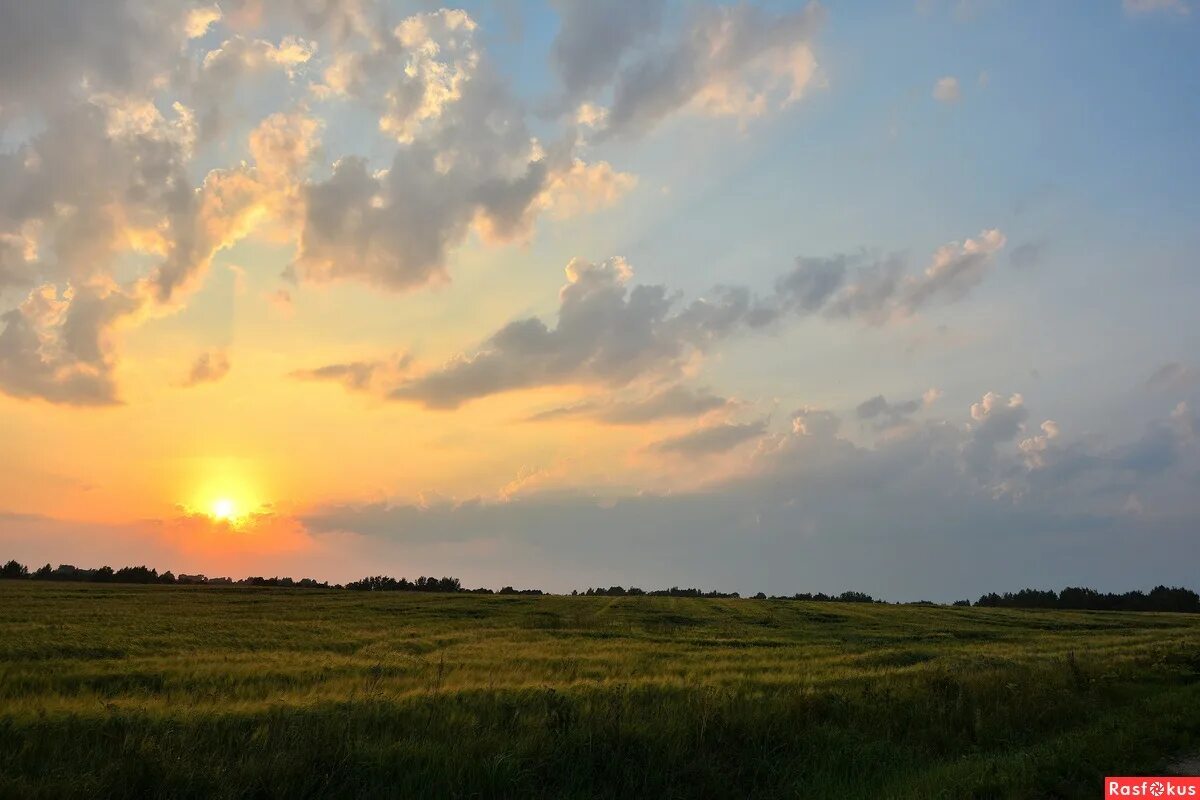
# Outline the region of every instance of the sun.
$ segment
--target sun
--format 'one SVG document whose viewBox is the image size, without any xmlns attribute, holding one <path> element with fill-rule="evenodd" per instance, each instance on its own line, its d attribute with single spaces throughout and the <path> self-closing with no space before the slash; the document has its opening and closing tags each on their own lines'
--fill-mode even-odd
<svg viewBox="0 0 1200 800">
<path fill-rule="evenodd" d="M 221 521 L 231 521 L 237 517 L 237 507 L 233 500 L 226 498 L 218 498 L 212 503 L 211 510 L 211 516 L 215 519 Z"/>
</svg>

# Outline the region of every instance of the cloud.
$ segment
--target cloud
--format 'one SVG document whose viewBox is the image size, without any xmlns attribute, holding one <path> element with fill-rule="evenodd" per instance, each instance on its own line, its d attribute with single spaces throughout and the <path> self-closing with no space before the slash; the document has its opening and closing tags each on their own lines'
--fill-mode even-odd
<svg viewBox="0 0 1200 800">
<path fill-rule="evenodd" d="M 1046 466 L 1046 455 L 1053 442 L 1059 438 L 1061 432 L 1057 423 L 1052 420 L 1047 420 L 1040 424 L 1040 433 L 1022 440 L 1019 444 L 1019 449 L 1025 460 L 1026 466 L 1031 469 L 1039 469 Z"/>
<path fill-rule="evenodd" d="M 1191 11 L 1189 4 L 1183 0 L 1122 0 L 1122 6 L 1126 13 L 1133 15 L 1139 15 L 1155 13 L 1165 13 L 1179 15 L 1187 15 Z"/>
<path fill-rule="evenodd" d="M 915 413 L 931 403 L 923 398 L 892 403 L 887 401 L 884 395 L 880 394 L 866 400 L 859 404 L 854 411 L 859 420 L 872 422 L 878 430 L 886 430 L 907 424 Z"/>
<path fill-rule="evenodd" d="M 658 441 L 650 445 L 648 449 L 663 454 L 688 458 L 702 457 L 726 452 L 742 444 L 762 436 L 766 431 L 766 419 L 755 422 L 742 424 L 724 423 L 697 429 L 683 434 Z"/>
<path fill-rule="evenodd" d="M 1044 241 L 1024 242 L 1012 250 L 1009 257 L 1010 262 L 1018 269 L 1031 269 L 1039 266 L 1045 257 L 1048 246 Z"/>
<path fill-rule="evenodd" d="M 113 376 L 117 363 L 116 328 L 175 310 L 206 272 L 214 255 L 272 217 L 285 216 L 294 205 L 299 174 L 308 167 L 318 127 L 314 120 L 299 114 L 269 116 L 250 134 L 248 146 L 255 163 L 210 171 L 198 188 L 187 177 L 195 131 L 191 112 L 177 104 L 172 118 L 165 117 L 154 104 L 136 98 L 98 95 L 64 107 L 49 119 L 44 130 L 11 153 L 0 154 L 0 234 L 28 236 L 18 269 L 23 283 L 34 286 L 20 306 L 3 315 L 3 361 L 0 365 L 0 390 L 17 397 L 37 397 L 65 404 L 114 403 L 118 398 Z M 124 284 L 114 278 L 123 255 L 135 254 L 153 265 Z M 11 259 L 11 248 L 0 252 L 0 258 Z"/>
<path fill-rule="evenodd" d="M 560 28 L 551 46 L 551 63 L 563 83 L 568 105 L 609 83 L 624 59 L 634 47 L 647 41 L 658 32 L 665 4 L 664 0 L 647 0 L 632 4 L 618 0 L 554 0 L 553 6 L 560 16 Z"/>
<path fill-rule="evenodd" d="M 164 0 L 152 3 L 135 0 L 91 0 L 85 4 L 70 0 L 41 0 L 34 2 L 3 0 L 0 4 L 0 16 L 5 22 L 0 28 L 0 120 L 20 114 L 49 112 L 79 98 L 84 85 L 89 93 L 133 94 L 148 90 L 159 75 L 175 62 L 192 28 L 190 3 L 179 0 Z"/>
<path fill-rule="evenodd" d="M 931 302 L 941 299 L 957 300 L 963 297 L 983 280 L 993 263 L 995 254 L 1006 244 L 1006 237 L 997 229 L 984 230 L 977 238 L 944 245 L 935 252 L 933 260 L 924 273 L 906 284 L 902 303 L 907 310 L 914 311 Z"/>
<path fill-rule="evenodd" d="M 1020 394 L 1014 394 L 1007 398 L 992 392 L 987 392 L 980 401 L 971 405 L 970 410 L 971 421 L 970 438 L 963 444 L 968 466 L 977 472 L 983 472 L 992 467 L 996 459 L 999 445 L 1014 440 L 1022 430 L 1029 413 Z"/>
<path fill-rule="evenodd" d="M 1200 452 L 1169 419 L 1106 448 L 1071 441 L 1045 423 L 1034 436 L 1019 438 L 1011 422 L 1014 394 L 981 399 L 965 424 L 960 417 L 922 422 L 904 434 L 863 448 L 838 435 L 835 415 L 819 409 L 802 409 L 790 432 L 764 435 L 736 474 L 695 492 L 604 494 L 587 485 L 574 491 L 529 492 L 507 499 L 337 505 L 315 510 L 303 519 L 316 536 L 351 532 L 393 553 L 420 554 L 451 547 L 460 566 L 561 590 L 603 581 L 640 585 L 710 585 L 743 591 L 840 591 L 850 584 L 893 599 L 948 599 L 1019 586 L 1078 582 L 1116 589 L 1186 579 L 1198 553 L 1193 531 L 1200 515 L 1193 493 Z M 1130 471 L 1128 453 L 1162 447 L 1170 440 L 1175 459 L 1165 469 Z M 996 448 L 987 471 L 972 469 L 970 447 L 983 425 Z M 1022 442 L 1047 437 L 1040 467 Z M 1130 516 L 1129 496 L 1136 495 L 1142 513 Z M 1074 460 L 1073 473 L 1055 468 Z M 906 558 L 895 558 L 901 542 Z"/>
<path fill-rule="evenodd" d="M 300 69 L 313 58 L 317 50 L 316 44 L 297 36 L 285 36 L 276 44 L 265 40 L 234 36 L 204 55 L 194 75 L 190 76 L 184 90 L 188 93 L 197 109 L 200 138 L 207 140 L 226 134 L 231 127 L 230 114 L 231 99 L 242 84 L 252 77 L 278 70 L 293 79 Z"/>
<path fill-rule="evenodd" d="M 403 354 L 388 360 L 351 362 L 325 365 L 317 368 L 293 371 L 289 376 L 299 380 L 333 382 L 341 384 L 347 391 L 365 392 L 380 389 L 381 385 L 393 384 L 408 371 L 411 361 L 411 355 Z"/>
<path fill-rule="evenodd" d="M 680 311 L 673 311 L 674 303 L 663 286 L 626 287 L 633 270 L 619 256 L 597 264 L 574 258 L 566 268 L 568 282 L 561 291 L 557 326 L 551 329 L 536 317 L 514 321 L 492 335 L 477 354 L 458 357 L 439 369 L 405 382 L 391 393 L 392 398 L 418 401 L 430 408 L 453 408 L 470 399 L 512 389 L 551 384 L 586 383 L 622 386 L 649 372 L 668 374 L 676 372 L 698 351 L 744 317 L 741 296 L 722 296 L 712 302 L 696 301 Z"/>
<path fill-rule="evenodd" d="M 1157 369 L 1146 379 L 1145 386 L 1149 389 L 1155 391 L 1179 391 L 1187 389 L 1200 381 L 1200 369 L 1174 361 L 1165 363 Z"/>
<path fill-rule="evenodd" d="M 792 433 L 798 436 L 811 437 L 822 439 L 834 437 L 840 427 L 840 419 L 837 414 L 827 409 L 804 407 L 792 413 L 791 421 Z"/>
<path fill-rule="evenodd" d="M 201 384 L 217 382 L 224 378 L 230 370 L 231 366 L 227 353 L 223 351 L 214 350 L 202 353 L 194 362 L 182 385 L 186 387 L 193 387 Z"/>
<path fill-rule="evenodd" d="M 445 278 L 446 258 L 472 233 L 487 241 L 519 241 L 542 213 L 559 218 L 610 206 L 633 186 L 634 178 L 605 162 L 587 163 L 572 129 L 545 145 L 527 129 L 525 109 L 476 44 L 474 21 L 461 10 L 413 15 L 390 27 L 386 11 L 363 1 L 316 5 L 303 0 L 237 0 L 217 6 L 187 3 L 101 0 L 86 5 L 50 1 L 10 4 L 0 42 L 0 122 L 21 121 L 15 129 L 34 131 L 0 154 L 0 292 L 17 298 L 2 311 L 6 353 L 0 372 L 0 392 L 63 402 L 116 402 L 117 328 L 176 312 L 201 283 L 216 253 L 251 235 L 299 245 L 289 275 L 317 281 L 351 278 L 391 289 L 408 289 Z M 236 99 L 256 76 L 273 73 L 295 80 L 318 67 L 316 34 L 328 49 L 323 76 L 328 102 L 353 101 L 371 108 L 398 147 L 388 169 L 368 168 L 364 159 L 345 154 L 323 180 L 312 182 L 310 172 L 320 157 L 321 122 L 305 99 L 257 120 L 245 141 L 225 141 Z M 217 48 L 201 49 L 215 22 L 231 31 Z M 64 342 L 66 336 L 99 342 L 85 359 Z M 270 40 L 251 35 L 256 29 L 285 30 L 292 24 L 304 32 Z M 54 314 L 31 311 L 52 293 Z M 206 165 L 225 158 L 224 166 L 197 171 L 197 152 Z M 87 319 L 98 327 L 85 337 L 81 330 Z M 58 329 L 70 319 L 73 333 Z"/>
<path fill-rule="evenodd" d="M 936 80 L 932 93 L 933 97 L 940 102 L 947 104 L 955 104 L 959 102 L 961 98 L 961 91 L 958 79 L 952 76 L 946 76 Z"/>
<path fill-rule="evenodd" d="M 393 399 L 415 401 L 429 408 L 452 409 L 472 399 L 510 390 L 549 385 L 578 384 L 619 388 L 644 377 L 671 378 L 718 343 L 743 332 L 767 328 L 787 316 L 824 313 L 832 317 L 856 316 L 873 323 L 908 315 L 933 302 L 959 300 L 984 278 L 1005 238 L 998 230 L 985 230 L 978 238 L 947 244 L 937 250 L 925 272 L 904 278 L 899 258 L 857 267 L 858 258 L 799 259 L 795 268 L 776 282 L 773 293 L 757 298 L 747 287 L 719 286 L 683 307 L 664 286 L 628 285 L 633 269 L 619 256 L 597 264 L 574 258 L 567 267 L 568 283 L 562 288 L 556 327 L 532 317 L 511 322 L 488 338 L 473 355 L 461 354 L 445 364 L 403 382 L 389 393 Z"/>
<path fill-rule="evenodd" d="M 487 242 L 509 242 L 527 235 L 541 211 L 562 217 L 607 206 L 633 187 L 634 179 L 603 162 L 590 166 L 577 155 L 578 143 L 571 131 L 546 145 L 532 135 L 526 123 L 526 110 L 488 62 L 475 40 L 476 23 L 464 12 L 444 9 L 407 18 L 368 49 L 340 55 L 326 72 L 319 96 L 354 99 L 380 109 L 380 128 L 399 143 L 387 169 L 373 170 L 363 158 L 348 155 L 335 162 L 331 177 L 307 187 L 299 250 L 290 273 L 313 282 L 353 279 L 400 292 L 447 279 L 446 262 L 450 251 L 474 232 Z"/>
<path fill-rule="evenodd" d="M 639 4 L 635 12 L 610 10 L 611 3 L 561 2 L 563 23 L 553 45 L 552 62 L 564 85 L 565 104 L 574 110 L 580 100 L 589 101 L 602 91 L 611 91 L 612 102 L 605 115 L 604 136 L 637 136 L 649 131 L 681 109 L 712 116 L 730 116 L 745 120 L 794 103 L 822 79 L 811 43 L 826 14 L 815 1 L 800 10 L 777 14 L 752 5 L 693 8 L 683 28 L 667 38 L 656 36 L 662 3 Z"/>
<path fill-rule="evenodd" d="M 191 8 L 185 17 L 184 28 L 185 35 L 190 39 L 198 38 L 206 34 L 211 26 L 222 19 L 221 9 L 216 5 Z"/>
<path fill-rule="evenodd" d="M 712 394 L 706 390 L 693 390 L 681 385 L 673 385 L 637 399 L 590 400 L 568 406 L 553 408 L 531 416 L 528 421 L 547 421 L 565 418 L 586 418 L 607 424 L 622 425 L 639 425 L 669 419 L 696 417 L 731 408 L 732 402 L 725 398 Z"/>
<path fill-rule="evenodd" d="M 550 176 L 538 202 L 553 218 L 563 219 L 594 212 L 613 205 L 637 185 L 637 179 L 634 175 L 617 171 L 606 161 L 589 164 L 580 159 L 574 159 L 569 167 Z"/>
<path fill-rule="evenodd" d="M 49 284 L 36 288 L 17 308 L 0 315 L 0 390 L 17 398 L 38 398 L 55 403 L 84 406 L 112 405 L 119 402 L 113 374 L 115 359 L 113 354 L 112 325 L 136 309 L 138 302 L 119 291 L 85 287 L 60 290 Z"/>
<path fill-rule="evenodd" d="M 810 313 L 821 312 L 830 317 L 855 317 L 877 324 L 912 314 L 929 305 L 960 300 L 984 279 L 994 264 L 996 254 L 1004 247 L 1007 238 L 998 229 L 985 229 L 976 238 L 947 243 L 936 250 L 929 264 L 922 273 L 906 276 L 904 260 L 894 255 L 881 259 L 871 259 L 864 253 L 826 258 L 800 258 L 794 269 L 776 283 L 775 305 L 783 311 Z"/>
</svg>

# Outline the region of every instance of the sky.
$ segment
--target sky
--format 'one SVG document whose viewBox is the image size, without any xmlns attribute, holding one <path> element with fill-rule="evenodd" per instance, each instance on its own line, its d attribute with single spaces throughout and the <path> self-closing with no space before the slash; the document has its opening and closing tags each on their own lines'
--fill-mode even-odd
<svg viewBox="0 0 1200 800">
<path fill-rule="evenodd" d="M 499 0 L 446 7 L 417 0 L 93 0 L 0 0 L 0 559 L 83 566 L 138 564 L 207 575 L 287 575 L 342 582 L 370 574 L 459 576 L 467 586 L 692 586 L 745 593 L 860 590 L 895 600 L 949 600 L 1024 587 L 1126 589 L 1193 583 L 1200 558 L 1200 264 L 1200 6 L 1192 0 L 827 2 L 626 0 Z"/>
</svg>

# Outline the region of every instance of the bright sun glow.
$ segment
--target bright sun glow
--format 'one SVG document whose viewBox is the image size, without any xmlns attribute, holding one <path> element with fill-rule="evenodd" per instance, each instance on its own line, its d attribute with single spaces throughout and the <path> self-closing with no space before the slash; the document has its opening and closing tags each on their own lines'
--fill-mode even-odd
<svg viewBox="0 0 1200 800">
<path fill-rule="evenodd" d="M 214 518 L 220 520 L 232 520 L 236 515 L 237 509 L 235 504 L 231 499 L 225 498 L 221 498 L 213 501 L 211 512 Z"/>
</svg>

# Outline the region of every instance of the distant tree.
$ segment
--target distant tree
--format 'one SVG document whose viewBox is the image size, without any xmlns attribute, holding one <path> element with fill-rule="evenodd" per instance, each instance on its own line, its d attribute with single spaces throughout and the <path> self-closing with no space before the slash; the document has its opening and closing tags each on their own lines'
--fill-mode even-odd
<svg viewBox="0 0 1200 800">
<path fill-rule="evenodd" d="M 49 580 L 53 573 L 53 569 L 49 563 L 37 569 L 33 575 L 33 579 L 44 580 Z"/>
<path fill-rule="evenodd" d="M 135 567 L 124 567 L 116 571 L 112 578 L 113 582 L 121 583 L 142 584 L 156 583 L 158 579 L 158 575 L 156 570 L 143 565 Z"/>
<path fill-rule="evenodd" d="M 112 568 L 106 565 L 92 571 L 89 580 L 97 582 L 110 582 L 115 574 Z"/>
<path fill-rule="evenodd" d="M 767 599 L 767 595 L 761 591 L 753 595 L 752 599 L 759 600 L 763 600 Z"/>
<path fill-rule="evenodd" d="M 951 604 L 955 607 L 971 607 L 971 601 L 964 599 L 955 601 Z"/>
<path fill-rule="evenodd" d="M 0 579 L 20 579 L 27 578 L 29 574 L 28 568 L 15 560 L 11 560 L 0 568 Z"/>
</svg>

